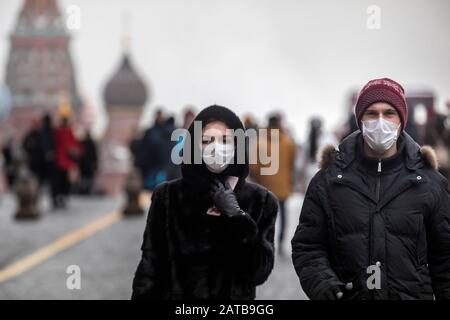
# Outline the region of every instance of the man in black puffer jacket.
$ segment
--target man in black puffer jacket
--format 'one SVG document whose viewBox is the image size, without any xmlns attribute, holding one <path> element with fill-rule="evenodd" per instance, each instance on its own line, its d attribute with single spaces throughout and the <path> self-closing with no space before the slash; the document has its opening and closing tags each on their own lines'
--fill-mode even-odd
<svg viewBox="0 0 450 320">
<path fill-rule="evenodd" d="M 336 151 L 333 146 L 326 147 L 322 154 L 321 170 L 317 173 L 309 185 L 301 212 L 300 221 L 292 241 L 292 259 L 303 289 L 310 299 L 450 299 L 450 194 L 447 181 L 437 170 L 437 161 L 433 150 L 429 147 L 420 147 L 404 130 L 408 115 L 403 88 L 393 80 L 385 78 L 370 81 L 360 92 L 355 109 L 355 116 L 360 130 L 356 131 L 343 140 Z"/>
</svg>

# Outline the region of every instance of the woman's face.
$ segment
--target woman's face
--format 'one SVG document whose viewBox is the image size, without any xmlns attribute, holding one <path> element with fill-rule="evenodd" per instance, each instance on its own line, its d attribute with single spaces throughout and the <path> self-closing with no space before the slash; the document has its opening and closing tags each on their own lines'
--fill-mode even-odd
<svg viewBox="0 0 450 320">
<path fill-rule="evenodd" d="M 233 162 L 234 156 L 234 138 L 232 130 L 227 130 L 228 128 L 223 122 L 215 121 L 206 125 L 203 130 L 201 146 L 202 150 L 203 160 L 208 170 L 213 173 L 218 174 L 222 172 Z"/>
<path fill-rule="evenodd" d="M 201 146 L 203 150 L 207 146 L 212 143 L 230 144 L 234 144 L 233 136 L 230 129 L 227 133 L 228 126 L 224 123 L 220 121 L 214 121 L 209 123 L 203 128 Z"/>
</svg>

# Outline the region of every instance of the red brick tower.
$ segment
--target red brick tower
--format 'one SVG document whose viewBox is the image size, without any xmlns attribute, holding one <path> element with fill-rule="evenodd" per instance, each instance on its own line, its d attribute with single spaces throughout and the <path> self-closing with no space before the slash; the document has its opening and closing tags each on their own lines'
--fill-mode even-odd
<svg viewBox="0 0 450 320">
<path fill-rule="evenodd" d="M 65 22 L 58 7 L 57 0 L 25 0 L 14 29 L 10 37 L 10 50 L 6 70 L 6 77 L 5 81 L 11 92 L 12 98 L 12 109 L 7 123 L 15 129 L 17 135 L 21 136 L 29 126 L 30 118 L 40 116 L 45 111 L 50 111 L 55 115 L 62 96 L 68 97 L 70 106 L 74 109 L 76 114 L 81 105 L 77 90 L 73 65 L 69 50 L 70 37 L 65 27 Z"/>
</svg>

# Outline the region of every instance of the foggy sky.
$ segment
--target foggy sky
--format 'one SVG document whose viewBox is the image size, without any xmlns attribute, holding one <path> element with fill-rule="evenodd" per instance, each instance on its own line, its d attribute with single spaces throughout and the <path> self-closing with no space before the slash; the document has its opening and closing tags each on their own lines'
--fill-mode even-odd
<svg viewBox="0 0 450 320">
<path fill-rule="evenodd" d="M 72 31 L 71 52 L 75 62 L 79 91 L 97 108 L 103 108 L 102 93 L 105 83 L 118 66 L 122 52 L 121 39 L 124 29 L 131 30 L 131 54 L 134 64 L 150 86 L 152 98 L 147 105 L 150 116 L 156 105 L 164 107 L 178 116 L 185 104 L 194 104 L 198 110 L 212 104 L 224 105 L 236 111 L 241 116 L 250 112 L 260 120 L 273 109 L 283 110 L 298 140 L 305 139 L 307 119 L 314 114 L 323 115 L 328 129 L 333 129 L 344 120 L 348 89 L 357 89 L 372 78 L 388 76 L 409 88 L 422 87 L 435 90 L 438 97 L 438 108 L 443 109 L 445 100 L 450 99 L 450 0 L 381 1 L 377 0 L 326 1 L 208 0 L 60 0 L 60 7 L 63 13 L 68 5 L 74 4 L 81 8 L 81 29 Z M 22 0 L 0 0 L 0 84 L 3 80 L 9 46 L 8 37 L 14 26 Z M 366 26 L 368 15 L 365 10 L 371 3 L 381 7 L 381 30 L 369 30 Z M 123 21 L 124 12 L 132 18 L 128 27 Z M 96 126 L 100 131 L 106 124 L 101 120 Z"/>
</svg>

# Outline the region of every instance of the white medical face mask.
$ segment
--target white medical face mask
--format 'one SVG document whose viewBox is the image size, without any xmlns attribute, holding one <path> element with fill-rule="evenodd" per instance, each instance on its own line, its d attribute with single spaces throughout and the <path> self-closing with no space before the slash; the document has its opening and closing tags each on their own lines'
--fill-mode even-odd
<svg viewBox="0 0 450 320">
<path fill-rule="evenodd" d="M 224 171 L 233 160 L 234 158 L 234 152 L 235 152 L 233 144 L 212 143 L 204 147 L 202 157 L 207 169 L 211 172 L 218 174 Z"/>
<path fill-rule="evenodd" d="M 370 148 L 379 154 L 383 154 L 387 150 L 396 142 L 398 138 L 397 131 L 400 125 L 384 119 L 380 117 L 379 119 L 375 120 L 368 120 L 362 122 L 362 130 L 363 136 L 365 140 L 368 144 Z"/>
</svg>

